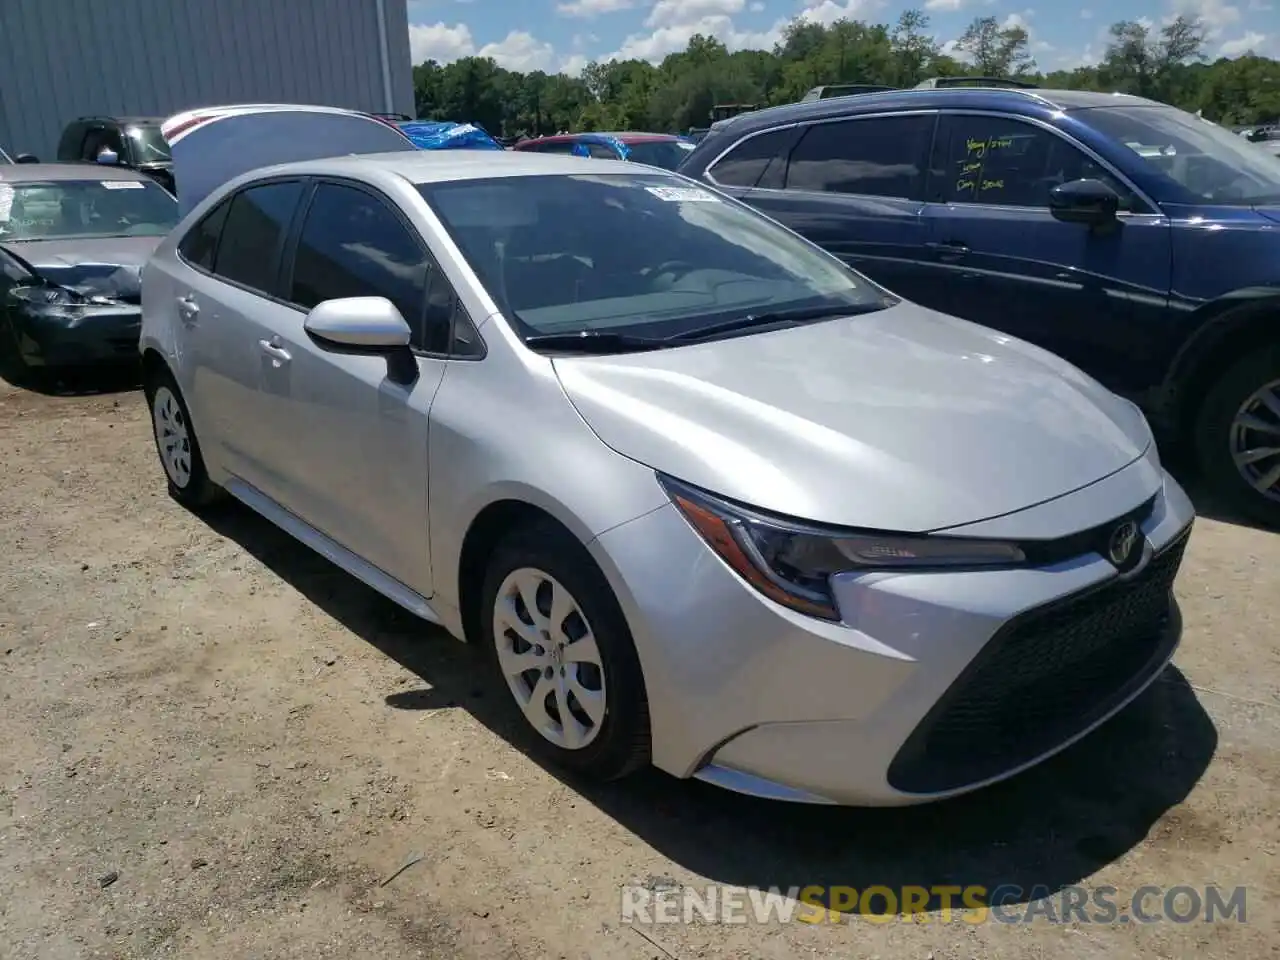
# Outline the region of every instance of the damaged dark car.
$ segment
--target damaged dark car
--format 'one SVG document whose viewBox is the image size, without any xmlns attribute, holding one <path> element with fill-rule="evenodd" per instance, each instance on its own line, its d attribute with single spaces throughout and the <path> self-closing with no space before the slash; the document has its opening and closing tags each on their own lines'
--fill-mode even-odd
<svg viewBox="0 0 1280 960">
<path fill-rule="evenodd" d="M 30 164 L 6 168 L 0 179 L 0 355 L 7 354 L 20 375 L 36 376 L 136 363 L 141 316 L 140 271 L 156 245 L 179 222 L 177 200 L 152 179 L 136 171 L 75 164 Z"/>
</svg>

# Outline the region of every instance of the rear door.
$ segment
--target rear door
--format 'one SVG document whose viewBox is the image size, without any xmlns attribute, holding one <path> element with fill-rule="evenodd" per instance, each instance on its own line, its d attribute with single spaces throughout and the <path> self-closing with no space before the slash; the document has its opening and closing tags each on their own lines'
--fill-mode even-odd
<svg viewBox="0 0 1280 960">
<path fill-rule="evenodd" d="M 217 444 L 215 455 L 227 470 L 280 502 L 287 492 L 279 463 L 284 397 L 266 378 L 278 361 L 272 350 L 273 328 L 292 311 L 280 297 L 280 267 L 283 245 L 303 192 L 302 180 L 288 179 L 257 184 L 240 191 L 213 209 L 190 231 L 179 246 L 178 255 L 189 269 L 183 271 L 168 308 L 174 310 L 186 357 L 179 366 L 189 381 L 181 384 L 203 442 Z"/>
<path fill-rule="evenodd" d="M 852 117 L 820 122 L 774 136 L 775 145 L 788 150 L 785 156 L 770 159 L 742 198 L 838 257 L 892 291 L 927 302 L 932 264 L 925 255 L 926 228 L 922 218 L 927 165 L 936 118 L 932 111 L 906 114 Z M 733 178 L 737 149 L 712 166 L 710 176 L 719 183 L 726 172 Z M 745 162 L 741 169 L 745 174 L 753 165 Z M 751 150 L 750 140 L 741 147 Z"/>
<path fill-rule="evenodd" d="M 1018 336 L 1060 354 L 1121 393 L 1134 389 L 1148 337 L 1160 327 L 1170 292 L 1172 251 L 1169 220 L 1133 192 L 1116 172 L 1057 131 L 1014 116 L 957 113 L 945 116 L 939 131 L 926 211 L 931 252 L 937 263 L 935 286 L 949 312 Z M 1055 185 L 1083 178 L 1102 179 L 1122 196 L 1122 212 L 1114 229 L 1099 230 L 1056 220 L 1048 209 L 1049 192 Z"/>
</svg>

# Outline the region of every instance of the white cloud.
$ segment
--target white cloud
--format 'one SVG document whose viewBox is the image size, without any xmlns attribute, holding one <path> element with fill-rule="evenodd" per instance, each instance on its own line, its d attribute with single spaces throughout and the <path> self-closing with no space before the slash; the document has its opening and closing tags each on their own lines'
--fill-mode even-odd
<svg viewBox="0 0 1280 960">
<path fill-rule="evenodd" d="M 1268 37 L 1264 34 L 1257 31 L 1249 31 L 1241 37 L 1222 43 L 1219 49 L 1219 56 L 1231 58 L 1238 57 L 1250 52 L 1263 54 L 1268 46 Z"/>
<path fill-rule="evenodd" d="M 762 12 L 765 8 L 765 4 L 759 0 L 756 0 L 750 4 L 749 9 L 752 12 Z"/>
<path fill-rule="evenodd" d="M 563 61 L 558 72 L 574 77 L 579 76 L 592 59 L 581 54 L 572 54 Z"/>
<path fill-rule="evenodd" d="M 600 57 L 600 61 L 639 59 L 657 63 L 669 54 L 682 51 L 686 48 L 690 39 L 696 34 L 713 37 L 723 43 L 731 52 L 746 49 L 771 49 L 781 38 L 786 21 L 780 20 L 767 30 L 755 32 L 736 30 L 730 17 L 722 15 L 711 15 L 691 22 L 687 21 L 661 27 L 648 34 L 634 34 L 627 37 L 616 51 Z"/>
<path fill-rule="evenodd" d="M 884 0 L 845 0 L 841 2 L 834 0 L 820 0 L 816 3 L 812 1 L 798 14 L 798 18 L 825 25 L 831 25 L 841 19 L 863 19 L 884 6 Z"/>
<path fill-rule="evenodd" d="M 1164 18 L 1164 23 L 1170 23 L 1178 14 L 1197 17 L 1203 21 L 1208 37 L 1215 38 L 1220 36 L 1224 28 L 1240 22 L 1241 14 L 1239 7 L 1224 0 L 1170 0 L 1170 15 Z"/>
<path fill-rule="evenodd" d="M 927 0 L 924 4 L 924 9 L 932 11 L 956 11 L 962 9 L 968 0 Z"/>
<path fill-rule="evenodd" d="M 569 17 L 590 18 L 603 14 L 629 9 L 634 6 L 634 0 L 569 0 L 556 5 L 557 12 Z"/>
<path fill-rule="evenodd" d="M 645 26 L 656 29 L 676 26 L 718 16 L 727 17 L 742 11 L 746 0 L 657 0 L 645 22 Z"/>
<path fill-rule="evenodd" d="M 411 62 L 419 64 L 431 59 L 446 64 L 468 56 L 489 57 L 506 69 L 524 72 L 551 70 L 556 64 L 556 54 L 551 44 L 541 41 L 524 31 L 511 31 L 503 40 L 477 47 L 467 24 L 448 25 L 437 23 L 432 25 L 410 25 Z"/>
<path fill-rule="evenodd" d="M 1080 18 L 1085 20 L 1092 19 L 1094 15 L 1092 10 L 1085 8 L 1080 11 Z"/>
<path fill-rule="evenodd" d="M 1273 4 L 1267 0 L 1249 0 L 1247 9 L 1252 12 L 1270 12 L 1273 8 Z"/>
<path fill-rule="evenodd" d="M 409 31 L 412 62 L 416 65 L 432 59 L 445 64 L 475 53 L 475 44 L 469 28 L 464 24 L 449 26 L 441 22 L 432 25 L 420 24 L 410 24 Z"/>
</svg>

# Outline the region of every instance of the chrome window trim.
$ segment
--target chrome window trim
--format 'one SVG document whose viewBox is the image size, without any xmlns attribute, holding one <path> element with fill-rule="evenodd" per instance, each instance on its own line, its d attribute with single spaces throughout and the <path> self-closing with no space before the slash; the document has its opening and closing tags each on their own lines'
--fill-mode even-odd
<svg viewBox="0 0 1280 960">
<path fill-rule="evenodd" d="M 842 122 L 853 122 L 861 120 L 923 115 L 939 115 L 942 111 L 938 107 L 915 108 L 851 115 L 841 115 L 810 120 L 802 120 L 765 127 L 745 135 L 733 143 L 714 158 L 704 169 L 702 176 L 713 185 L 722 189 L 756 189 L 755 187 L 745 188 L 721 184 L 715 179 L 713 171 L 715 166 L 729 153 L 748 141 L 760 135 L 802 127 L 810 127 L 822 124 Z M 857 194 L 842 194 L 848 196 L 862 196 Z M 909 199 L 907 198 L 882 198 L 886 199 Z"/>
</svg>

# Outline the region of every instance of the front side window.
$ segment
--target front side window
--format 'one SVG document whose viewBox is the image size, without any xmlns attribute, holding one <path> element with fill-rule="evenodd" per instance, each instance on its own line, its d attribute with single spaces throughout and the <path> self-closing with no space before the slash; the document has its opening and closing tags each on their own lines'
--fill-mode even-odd
<svg viewBox="0 0 1280 960">
<path fill-rule="evenodd" d="M 935 121 L 932 115 L 913 116 L 865 118 L 815 124 L 808 129 L 791 153 L 786 179 L 786 189 L 919 200 L 923 196 L 924 173 Z"/>
<path fill-rule="evenodd" d="M 1222 127 L 1184 111 L 1169 106 L 1107 106 L 1076 111 L 1073 115 L 1136 154 L 1145 168 L 1154 174 L 1151 192 L 1155 200 L 1185 200 L 1177 194 L 1183 190 L 1196 200 L 1222 205 L 1245 205 L 1280 202 L 1280 158 Z M 1161 180 L 1175 189 L 1161 189 Z"/>
<path fill-rule="evenodd" d="M 619 155 L 616 150 L 607 144 L 595 142 L 589 142 L 581 145 L 586 147 L 588 155 L 593 158 L 615 160 L 619 159 Z"/>
<path fill-rule="evenodd" d="M 129 236 L 160 237 L 168 233 L 179 221 L 177 200 L 152 181 L 84 179 L 17 182 L 0 181 L 0 241 L 108 238 Z"/>
<path fill-rule="evenodd" d="M 1013 118 L 957 115 L 946 118 L 947 137 L 940 160 L 935 164 L 936 193 L 933 198 L 942 202 L 1048 208 L 1051 189 L 1078 179 L 1099 179 L 1109 184 L 1122 197 L 1122 209 L 1129 209 L 1133 203 L 1130 192 L 1104 168 L 1061 137 L 1043 128 Z"/>
<path fill-rule="evenodd" d="M 741 142 L 711 166 L 707 172 L 718 185 L 744 188 L 751 188 L 758 185 L 765 171 L 774 160 L 786 161 L 781 155 L 790 142 L 793 131 L 788 129 L 779 129 L 757 134 Z"/>
<path fill-rule="evenodd" d="M 326 300 L 349 297 L 380 296 L 393 302 L 414 331 L 416 346 L 425 343 L 423 325 L 430 260 L 424 248 L 403 223 L 382 201 L 361 189 L 325 182 L 318 186 L 303 223 L 295 255 L 289 299 L 307 310 Z"/>
<path fill-rule="evenodd" d="M 608 331 L 649 336 L 679 335 L 722 322 L 792 310 L 866 311 L 887 305 L 884 293 L 836 259 L 749 208 L 669 174 L 644 173 L 548 175 L 424 184 L 418 187 L 491 295 L 525 335 Z"/>
<path fill-rule="evenodd" d="M 278 293 L 277 281 L 282 243 L 302 194 L 303 186 L 298 180 L 259 185 L 242 190 L 232 199 L 218 247 L 214 268 L 216 274 L 226 279 L 273 296 Z"/>
</svg>

